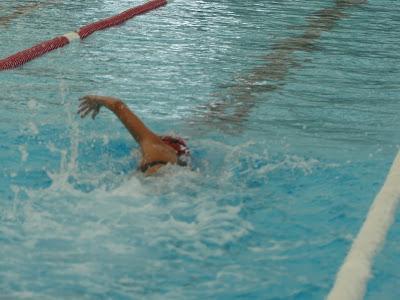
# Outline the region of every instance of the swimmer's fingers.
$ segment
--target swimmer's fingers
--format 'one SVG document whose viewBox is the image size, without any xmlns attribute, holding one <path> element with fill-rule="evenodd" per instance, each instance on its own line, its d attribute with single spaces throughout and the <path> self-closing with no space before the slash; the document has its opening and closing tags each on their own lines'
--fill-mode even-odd
<svg viewBox="0 0 400 300">
<path fill-rule="evenodd" d="M 98 105 L 97 107 L 93 109 L 92 116 L 93 121 L 98 114 L 99 114 L 100 108 Z"/>
<path fill-rule="evenodd" d="M 80 102 L 84 102 L 88 100 L 89 96 L 82 96 L 84 97 L 80 97 L 79 100 Z"/>
<path fill-rule="evenodd" d="M 82 118 L 85 112 L 89 110 L 90 112 L 90 109 L 88 108 L 82 108 L 78 110 L 77 114 L 79 114 Z"/>
<path fill-rule="evenodd" d="M 96 107 L 93 106 L 88 104 L 83 103 L 79 108 L 78 113 L 79 115 L 80 113 L 81 118 L 85 118 L 89 113 L 96 110 Z"/>
<path fill-rule="evenodd" d="M 96 102 L 94 98 L 93 100 L 93 98 L 89 96 L 87 96 L 79 98 L 80 103 L 79 106 L 84 106 L 82 105 L 90 106 L 95 104 Z"/>
<path fill-rule="evenodd" d="M 82 112 L 87 110 L 90 109 L 90 105 L 89 105 L 85 103 L 81 103 L 81 104 L 78 109 L 77 113 L 80 114 L 82 114 Z"/>
<path fill-rule="evenodd" d="M 79 104 L 78 113 L 80 113 L 89 109 L 89 110 L 96 109 L 99 105 L 94 101 L 93 101 L 89 98 L 84 97 L 79 99 L 82 102 Z"/>
<path fill-rule="evenodd" d="M 81 118 L 85 118 L 93 109 L 91 107 L 87 107 L 87 108 L 81 110 L 80 114 Z"/>
<path fill-rule="evenodd" d="M 81 101 L 81 103 L 79 105 L 79 109 L 83 107 L 88 107 L 89 105 L 90 104 L 86 101 Z"/>
<path fill-rule="evenodd" d="M 95 118 L 99 112 L 101 107 L 101 103 L 99 103 L 99 99 L 94 95 L 89 95 L 82 97 L 79 99 L 80 103 L 79 108 L 77 113 L 80 114 L 81 118 L 85 118 L 88 114 L 92 113 L 92 119 L 96 119 Z"/>
<path fill-rule="evenodd" d="M 86 95 L 86 96 L 79 98 L 80 104 L 81 105 L 85 104 L 88 105 L 95 105 L 93 104 L 97 103 L 97 99 L 95 95 Z"/>
</svg>

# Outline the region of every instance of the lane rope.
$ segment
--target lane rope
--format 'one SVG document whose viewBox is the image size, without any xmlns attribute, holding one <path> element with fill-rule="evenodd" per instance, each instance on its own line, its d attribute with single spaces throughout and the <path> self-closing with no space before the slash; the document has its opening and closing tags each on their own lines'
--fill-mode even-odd
<svg viewBox="0 0 400 300">
<path fill-rule="evenodd" d="M 134 17 L 156 9 L 167 4 L 167 3 L 172 1 L 163 0 L 152 0 L 140 5 L 129 9 L 117 15 L 83 26 L 76 31 L 64 34 L 53 39 L 42 42 L 28 49 L 26 49 L 17 53 L 0 60 L 0 71 L 13 69 L 21 66 L 30 61 L 56 49 L 63 47 L 73 41 L 78 40 L 82 40 L 97 31 L 102 30 L 119 25 Z"/>
<path fill-rule="evenodd" d="M 371 276 L 371 269 L 374 257 L 383 245 L 385 241 L 387 233 L 394 219 L 396 209 L 400 201 L 400 151 L 399 151 L 392 165 L 385 182 L 372 204 L 365 220 L 357 236 L 354 241 L 348 254 L 336 277 L 335 283 L 327 297 L 327 300 L 360 300 L 364 297 L 368 280 Z"/>
</svg>

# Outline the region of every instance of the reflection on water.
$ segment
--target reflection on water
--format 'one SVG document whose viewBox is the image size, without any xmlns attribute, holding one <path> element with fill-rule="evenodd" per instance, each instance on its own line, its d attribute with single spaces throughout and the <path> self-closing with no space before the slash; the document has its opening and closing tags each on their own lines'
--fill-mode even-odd
<svg viewBox="0 0 400 300">
<path fill-rule="evenodd" d="M 315 44 L 320 37 L 322 33 L 332 30 L 337 22 L 347 16 L 345 12 L 347 7 L 358 5 L 367 2 L 366 0 L 350 1 L 343 1 L 337 0 L 333 7 L 321 9 L 309 16 L 307 25 L 304 26 L 304 31 L 301 35 L 284 39 L 276 43 L 272 48 L 272 52 L 267 54 L 261 58 L 262 64 L 252 70 L 248 73 L 235 78 L 232 84 L 223 87 L 221 92 L 212 96 L 218 100 L 209 103 L 205 108 L 206 113 L 201 117 L 210 123 L 227 132 L 240 130 L 242 124 L 248 117 L 251 111 L 256 105 L 258 94 L 276 91 L 285 85 L 288 73 L 293 69 L 302 65 L 294 57 L 293 53 L 297 51 L 304 52 L 310 52 L 318 50 Z"/>
<path fill-rule="evenodd" d="M 26 15 L 33 11 L 41 6 L 40 3 L 30 3 L 26 4 L 18 5 L 13 12 L 7 15 L 3 16 L 0 17 L 0 25 L 3 26 L 9 26 L 11 22 L 20 17 L 21 16 Z"/>
<path fill-rule="evenodd" d="M 57 3 L 55 0 L 51 0 L 51 1 L 42 2 L 38 2 L 22 4 L 18 4 L 11 13 L 1 16 L 0 17 L 0 26 L 6 27 L 10 25 L 12 22 L 20 17 L 27 15 L 36 10 L 42 7 L 46 6 L 50 4 Z"/>
</svg>

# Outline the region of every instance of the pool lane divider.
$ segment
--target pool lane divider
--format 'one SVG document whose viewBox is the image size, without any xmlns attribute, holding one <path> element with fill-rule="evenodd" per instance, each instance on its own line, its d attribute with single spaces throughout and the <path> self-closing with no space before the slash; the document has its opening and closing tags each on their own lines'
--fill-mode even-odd
<svg viewBox="0 0 400 300">
<path fill-rule="evenodd" d="M 26 49 L 8 57 L 0 60 L 0 71 L 8 70 L 17 68 L 34 59 L 54 50 L 65 46 L 75 40 L 82 40 L 97 31 L 102 30 L 119 25 L 134 17 L 156 9 L 167 4 L 170 0 L 152 0 L 140 5 L 129 9 L 119 14 L 84 26 L 78 29 L 77 31 L 68 33 L 50 40 L 42 42 L 28 49 Z"/>
<path fill-rule="evenodd" d="M 394 219 L 397 207 L 400 201 L 400 151 L 399 151 L 392 165 L 385 182 L 380 191 L 377 195 L 357 236 L 354 241 L 348 254 L 336 277 L 336 280 L 326 300 L 360 300 L 364 298 L 366 287 L 368 280 L 371 276 L 371 269 L 374 257 L 383 245 L 385 241 L 387 233 Z"/>
</svg>

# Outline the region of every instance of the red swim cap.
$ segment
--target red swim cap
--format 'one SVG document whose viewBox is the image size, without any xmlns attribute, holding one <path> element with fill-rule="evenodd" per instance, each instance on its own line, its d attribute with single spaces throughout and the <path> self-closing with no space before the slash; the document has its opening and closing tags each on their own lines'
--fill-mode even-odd
<svg viewBox="0 0 400 300">
<path fill-rule="evenodd" d="M 190 153 L 189 149 L 185 141 L 182 139 L 178 137 L 166 136 L 161 136 L 162 141 L 169 146 L 173 148 L 176 152 L 178 156 L 185 155 L 189 155 Z"/>
</svg>

